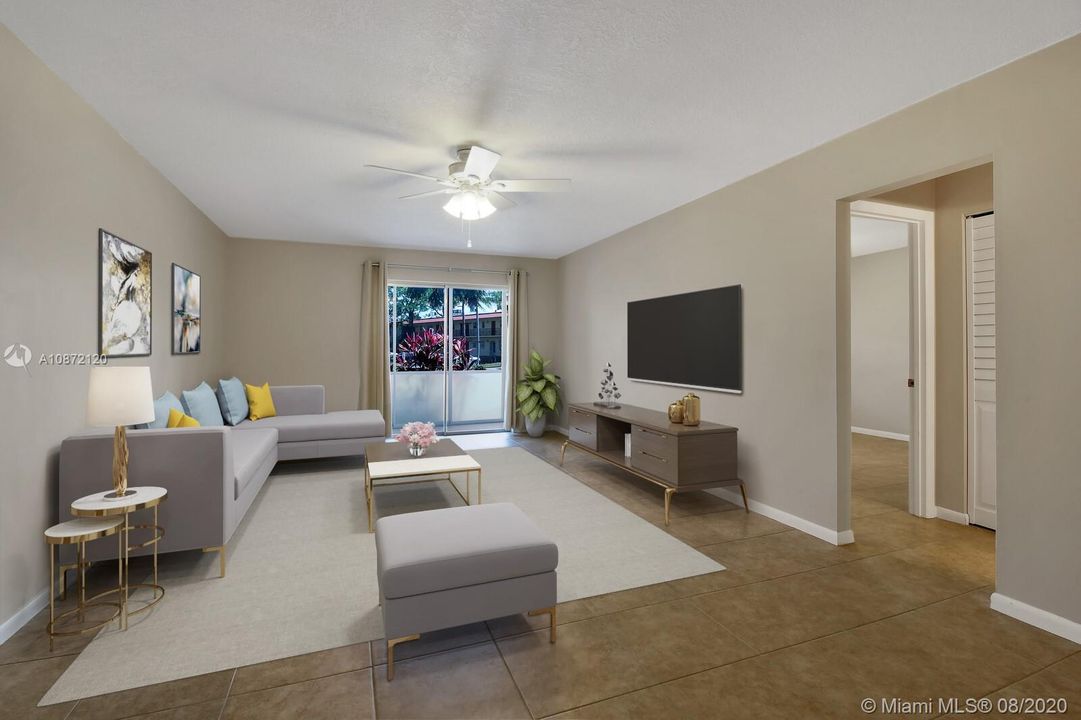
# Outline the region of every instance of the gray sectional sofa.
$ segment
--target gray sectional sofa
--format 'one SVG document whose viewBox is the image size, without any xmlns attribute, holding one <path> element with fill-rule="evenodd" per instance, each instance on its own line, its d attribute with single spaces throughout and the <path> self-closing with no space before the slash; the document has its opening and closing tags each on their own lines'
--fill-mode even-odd
<svg viewBox="0 0 1081 720">
<path fill-rule="evenodd" d="M 159 552 L 199 549 L 223 550 L 279 460 L 335 457 L 362 454 L 365 443 L 381 440 L 387 435 L 383 415 L 373 410 L 326 412 L 324 386 L 273 386 L 271 390 L 278 416 L 255 421 L 246 420 L 235 426 L 129 430 L 129 484 L 161 486 L 169 490 L 168 500 L 159 507 L 159 522 L 166 530 L 158 548 Z M 58 517 L 68 519 L 72 500 L 111 488 L 113 433 L 108 430 L 69 437 L 60 445 Z M 87 549 L 92 561 L 116 556 L 115 543 L 90 543 Z"/>
</svg>

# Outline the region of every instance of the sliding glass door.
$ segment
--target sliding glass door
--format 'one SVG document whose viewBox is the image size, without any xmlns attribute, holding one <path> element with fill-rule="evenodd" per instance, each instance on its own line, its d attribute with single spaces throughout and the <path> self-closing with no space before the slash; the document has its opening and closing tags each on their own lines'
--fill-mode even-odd
<svg viewBox="0 0 1081 720">
<path fill-rule="evenodd" d="M 392 423 L 395 428 L 414 420 L 433 422 L 439 431 L 444 433 L 490 431 L 503 428 L 505 388 L 502 353 L 505 342 L 506 290 L 501 288 L 453 287 L 448 285 L 392 284 L 388 286 L 388 330 L 391 353 L 391 391 Z"/>
</svg>

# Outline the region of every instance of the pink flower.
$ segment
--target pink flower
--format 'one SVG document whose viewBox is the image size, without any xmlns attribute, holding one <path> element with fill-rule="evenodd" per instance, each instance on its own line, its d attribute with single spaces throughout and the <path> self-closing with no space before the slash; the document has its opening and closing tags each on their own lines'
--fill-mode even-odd
<svg viewBox="0 0 1081 720">
<path fill-rule="evenodd" d="M 395 439 L 401 443 L 424 448 L 430 447 L 432 445 L 438 443 L 440 439 L 436 433 L 434 424 L 421 422 L 414 422 L 406 423 L 400 430 Z"/>
</svg>

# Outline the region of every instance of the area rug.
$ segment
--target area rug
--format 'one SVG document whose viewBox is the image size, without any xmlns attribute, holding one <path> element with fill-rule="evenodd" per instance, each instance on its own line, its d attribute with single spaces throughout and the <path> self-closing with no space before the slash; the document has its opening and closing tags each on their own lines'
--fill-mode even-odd
<svg viewBox="0 0 1081 720">
<path fill-rule="evenodd" d="M 363 486 L 358 465 L 295 463 L 279 465 L 229 544 L 227 577 L 217 579 L 217 555 L 175 554 L 163 557 L 160 576 L 167 595 L 153 610 L 132 617 L 127 632 L 105 629 L 89 644 L 41 700 L 43 706 L 381 638 L 383 634 L 376 587 L 374 535 L 367 532 Z M 520 447 L 469 451 L 483 466 L 483 502 L 513 502 L 553 538 L 559 547 L 558 598 L 561 602 L 723 570 L 720 565 Z M 376 488 L 379 516 L 463 504 L 446 480 Z"/>
</svg>

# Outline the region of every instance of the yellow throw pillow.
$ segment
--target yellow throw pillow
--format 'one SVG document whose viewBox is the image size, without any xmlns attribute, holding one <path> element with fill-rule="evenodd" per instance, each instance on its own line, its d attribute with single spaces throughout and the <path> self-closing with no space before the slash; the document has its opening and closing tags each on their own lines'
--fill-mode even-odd
<svg viewBox="0 0 1081 720">
<path fill-rule="evenodd" d="M 170 408 L 169 417 L 167 423 L 167 428 L 188 427 L 200 427 L 200 423 L 194 418 L 174 408 Z"/>
<path fill-rule="evenodd" d="M 249 416 L 250 420 L 255 421 L 276 416 L 276 412 L 268 382 L 260 387 L 245 384 L 245 390 L 249 406 Z"/>
</svg>

